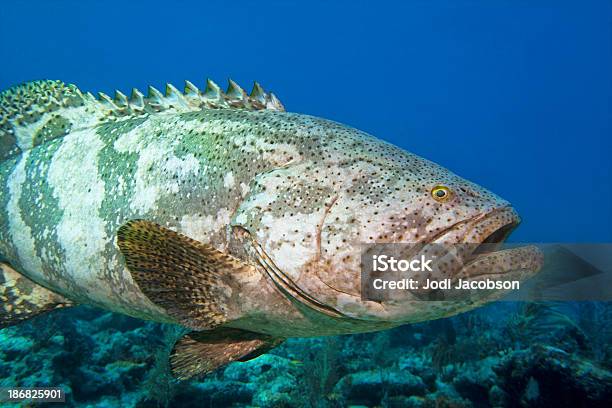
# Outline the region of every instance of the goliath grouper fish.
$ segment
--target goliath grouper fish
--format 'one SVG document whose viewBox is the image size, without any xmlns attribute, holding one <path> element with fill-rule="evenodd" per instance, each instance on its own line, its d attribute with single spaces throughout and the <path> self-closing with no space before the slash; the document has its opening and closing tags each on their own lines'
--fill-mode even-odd
<svg viewBox="0 0 612 408">
<path fill-rule="evenodd" d="M 342 124 L 306 115 L 286 112 L 279 100 L 256 83 L 250 96 L 231 80 L 226 93 L 210 80 L 203 92 L 187 81 L 184 93 L 169 84 L 164 95 L 151 87 L 146 97 L 136 89 L 129 98 L 120 92 L 113 98 L 101 93 L 99 98 L 59 81 L 36 81 L 10 88 L 0 94 L 0 256 L 3 263 L 0 275 L 0 328 L 50 310 L 83 303 L 140 318 L 182 325 L 193 330 L 177 342 L 171 355 L 171 366 L 176 377 L 183 378 L 210 372 L 229 361 L 249 359 L 270 349 L 287 338 L 369 332 L 460 313 L 489 301 L 492 297 L 469 301 L 422 301 L 412 292 L 388 301 L 362 300 L 360 285 L 360 245 L 371 243 L 500 243 L 519 222 L 518 214 L 503 199 L 431 162 Z M 523 279 L 539 270 L 543 258 L 534 246 L 463 254 L 463 264 L 448 264 L 445 276 L 468 279 Z"/>
</svg>

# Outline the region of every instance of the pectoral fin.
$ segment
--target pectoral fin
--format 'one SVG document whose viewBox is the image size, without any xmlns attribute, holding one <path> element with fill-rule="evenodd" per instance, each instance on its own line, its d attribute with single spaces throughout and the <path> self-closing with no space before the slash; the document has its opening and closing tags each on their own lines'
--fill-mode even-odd
<svg viewBox="0 0 612 408">
<path fill-rule="evenodd" d="M 152 222 L 141 220 L 132 220 L 119 228 L 117 242 L 132 276 L 142 291 L 152 302 L 165 309 L 178 323 L 195 330 L 211 329 L 237 317 L 232 315 L 230 298 L 237 296 L 238 288 L 235 275 L 252 267 L 210 245 L 196 241 Z"/>
<path fill-rule="evenodd" d="M 280 344 L 284 339 L 276 338 L 263 334 L 232 328 L 219 328 L 211 331 L 189 333 L 180 339 L 175 345 L 171 354 L 170 363 L 173 375 L 180 380 L 184 380 L 194 376 L 207 374 L 232 361 L 245 361 L 255 358 Z"/>
<path fill-rule="evenodd" d="M 0 262 L 0 329 L 6 327 L 14 325 L 38 315 L 55 309 L 74 305 L 71 301 L 56 293 L 36 283 L 17 272 L 8 265 Z"/>
</svg>

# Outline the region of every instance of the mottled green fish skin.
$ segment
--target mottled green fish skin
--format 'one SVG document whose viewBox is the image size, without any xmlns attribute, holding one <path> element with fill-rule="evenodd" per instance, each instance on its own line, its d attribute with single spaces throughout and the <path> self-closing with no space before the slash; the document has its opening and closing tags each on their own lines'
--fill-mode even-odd
<svg viewBox="0 0 612 408">
<path fill-rule="evenodd" d="M 2 252 L 9 262 L 41 282 L 77 301 L 94 304 L 136 315 L 136 308 L 149 309 L 123 267 L 113 241 L 118 227 L 128 220 L 138 218 L 151 220 L 223 249 L 228 246 L 226 230 L 242 198 L 248 194 L 250 182 L 256 175 L 284 165 L 299 155 L 293 146 L 276 144 L 273 138 L 261 137 L 276 132 L 271 122 L 280 128 L 292 126 L 300 118 L 273 112 L 234 111 L 228 109 L 152 116 L 105 124 L 70 134 L 35 147 L 0 165 L 0 179 L 4 184 L 1 200 L 7 210 L 2 218 Z"/>
<path fill-rule="evenodd" d="M 374 330 L 448 315 L 474 306 L 419 305 L 412 303 L 400 305 L 363 301 L 360 296 L 358 247 L 362 243 L 387 242 L 421 242 L 464 220 L 471 220 L 509 205 L 505 200 L 435 164 L 348 126 L 311 116 L 268 109 L 242 109 L 230 107 L 193 109 L 170 108 L 106 118 L 85 102 L 73 101 L 45 124 L 45 134 L 35 139 L 16 126 L 13 146 L 8 140 L 5 159 L 0 165 L 0 253 L 17 271 L 71 300 L 146 319 L 172 323 L 165 311 L 151 302 L 135 284 L 116 245 L 116 230 L 131 218 L 149 220 L 211 245 L 251 264 L 256 264 L 239 235 L 246 233 L 259 244 L 282 271 L 306 293 L 345 316 L 346 320 L 320 315 L 288 298 L 264 272 L 242 277 L 245 289 L 237 297 L 235 321 L 229 325 L 281 336 L 305 336 Z M 453 190 L 453 200 L 443 204 L 431 199 L 431 188 L 442 184 Z M 447 236 L 447 240 L 462 241 L 467 231 Z"/>
</svg>

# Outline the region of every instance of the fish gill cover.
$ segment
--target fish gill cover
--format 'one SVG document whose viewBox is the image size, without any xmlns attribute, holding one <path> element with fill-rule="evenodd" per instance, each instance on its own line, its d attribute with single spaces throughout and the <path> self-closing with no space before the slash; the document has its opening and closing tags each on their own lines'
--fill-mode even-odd
<svg viewBox="0 0 612 408">
<path fill-rule="evenodd" d="M 607 406 L 612 397 L 611 229 L 612 64 L 609 2 L 513 4 L 483 2 L 281 3 L 93 3 L 28 1 L 3 4 L 0 19 L 0 131 L 0 302 L 0 403 L 76 406 L 295 407 L 510 407 Z M 63 403 L 39 401 L 26 389 L 60 387 Z M 206 77 L 233 77 L 225 91 Z M 239 86 L 257 79 L 280 97 L 255 84 L 249 93 Z M 183 91 L 171 85 L 186 79 Z"/>
</svg>

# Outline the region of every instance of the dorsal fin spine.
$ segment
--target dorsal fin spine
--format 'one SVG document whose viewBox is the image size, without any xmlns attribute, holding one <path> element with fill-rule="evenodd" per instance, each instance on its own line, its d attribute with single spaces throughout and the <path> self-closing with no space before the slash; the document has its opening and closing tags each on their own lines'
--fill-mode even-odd
<svg viewBox="0 0 612 408">
<path fill-rule="evenodd" d="M 148 102 L 158 104 L 162 104 L 164 97 L 162 93 L 158 90 L 152 86 L 148 86 L 148 91 L 147 98 Z"/>
<path fill-rule="evenodd" d="M 228 87 L 226 91 L 226 95 L 231 99 L 236 99 L 241 100 L 245 98 L 246 94 L 244 90 L 235 82 L 229 78 L 229 82 Z"/>
<path fill-rule="evenodd" d="M 200 95 L 200 91 L 194 84 L 187 80 L 185 80 L 185 84 L 184 93 L 187 96 L 191 97 L 195 97 L 199 99 Z"/>
<path fill-rule="evenodd" d="M 265 103 L 265 93 L 263 89 L 258 82 L 254 82 L 254 84 L 251 92 L 250 97 L 262 103 Z"/>
<path fill-rule="evenodd" d="M 127 107 L 128 103 L 128 101 L 127 96 L 117 89 L 115 92 L 115 96 L 114 101 L 117 106 L 122 107 Z"/>
<path fill-rule="evenodd" d="M 100 102 L 104 105 L 107 105 L 116 106 L 110 96 L 102 92 L 98 92 L 98 98 Z"/>
<path fill-rule="evenodd" d="M 268 109 L 280 111 L 285 111 L 284 105 L 283 105 L 273 92 L 268 95 L 269 99 L 267 98 L 266 108 Z"/>
<path fill-rule="evenodd" d="M 249 102 L 249 98 L 246 93 L 237 83 L 230 79 L 229 80 L 228 90 L 227 88 L 226 95 L 228 100 L 228 104 L 233 107 L 249 109 L 251 108 L 251 104 Z"/>
<path fill-rule="evenodd" d="M 133 87 L 129 103 L 131 107 L 135 110 L 139 111 L 143 109 L 144 109 L 145 104 L 144 100 L 144 96 L 138 89 L 134 88 Z"/>
<path fill-rule="evenodd" d="M 202 98 L 204 102 L 207 106 L 216 107 L 220 107 L 225 105 L 224 94 L 220 87 L 213 81 L 207 78 L 206 87 L 203 94 L 202 93 Z"/>
<path fill-rule="evenodd" d="M 189 102 L 187 100 L 181 92 L 171 84 L 169 83 L 167 84 L 166 85 L 166 99 L 173 101 L 183 106 L 190 106 Z"/>
</svg>

